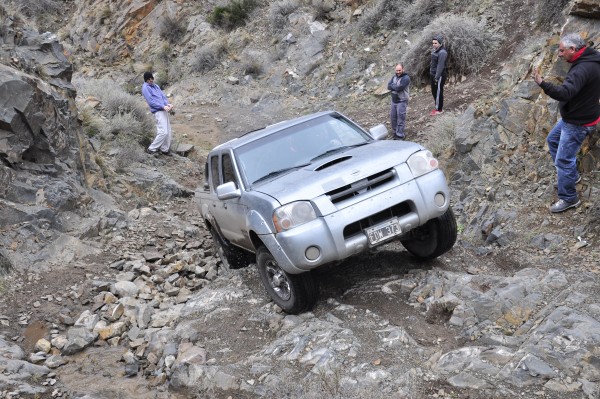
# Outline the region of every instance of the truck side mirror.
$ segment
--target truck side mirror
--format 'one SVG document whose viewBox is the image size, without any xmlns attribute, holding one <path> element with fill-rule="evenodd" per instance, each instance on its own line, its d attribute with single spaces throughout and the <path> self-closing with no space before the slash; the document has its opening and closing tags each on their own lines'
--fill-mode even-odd
<svg viewBox="0 0 600 399">
<path fill-rule="evenodd" d="M 388 130 L 384 124 L 378 124 L 370 129 L 369 132 L 371 136 L 374 140 L 380 140 L 386 138 L 388 134 Z"/>
<path fill-rule="evenodd" d="M 228 182 L 218 186 L 216 190 L 217 198 L 220 200 L 225 200 L 237 198 L 241 197 L 241 190 L 237 188 L 235 182 Z"/>
</svg>

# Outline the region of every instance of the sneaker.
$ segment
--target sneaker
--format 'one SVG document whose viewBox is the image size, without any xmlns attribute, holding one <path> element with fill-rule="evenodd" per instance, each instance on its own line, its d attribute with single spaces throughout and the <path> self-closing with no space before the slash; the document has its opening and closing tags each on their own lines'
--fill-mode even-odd
<svg viewBox="0 0 600 399">
<path fill-rule="evenodd" d="M 160 151 L 161 154 L 165 156 L 172 156 L 172 153 L 169 151 Z"/>
<path fill-rule="evenodd" d="M 404 140 L 405 138 L 405 136 L 400 136 L 394 135 L 393 140 Z"/>
<path fill-rule="evenodd" d="M 550 212 L 555 213 L 559 213 L 571 208 L 575 208 L 581 204 L 581 202 L 579 199 L 575 202 L 568 202 L 562 199 L 560 199 L 550 207 Z"/>
<path fill-rule="evenodd" d="M 445 111 L 441 110 L 443 111 L 434 110 L 430 112 L 430 116 L 433 116 L 441 114 Z"/>
<path fill-rule="evenodd" d="M 151 155 L 154 155 L 158 153 L 158 150 L 153 150 L 147 149 L 146 152 Z"/>
<path fill-rule="evenodd" d="M 576 182 L 575 183 L 575 184 L 579 184 L 582 180 L 582 178 L 583 177 L 579 176 Z M 554 188 L 557 189 L 558 189 L 558 184 L 556 181 L 554 184 Z"/>
</svg>

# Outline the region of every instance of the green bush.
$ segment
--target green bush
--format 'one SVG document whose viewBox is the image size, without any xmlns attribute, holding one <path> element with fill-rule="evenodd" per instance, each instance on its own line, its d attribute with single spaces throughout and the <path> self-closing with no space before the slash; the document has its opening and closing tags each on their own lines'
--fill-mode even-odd
<svg viewBox="0 0 600 399">
<path fill-rule="evenodd" d="M 180 42 L 186 32 L 186 22 L 182 17 L 176 18 L 167 15 L 161 20 L 159 34 L 163 39 L 167 40 L 170 44 L 174 44 Z"/>
<path fill-rule="evenodd" d="M 223 7 L 219 6 L 215 7 L 209 15 L 207 19 L 209 23 L 227 30 L 231 30 L 239 26 L 243 26 L 251 11 L 255 8 L 257 4 L 256 0 L 234 0 L 226 6 Z"/>
<path fill-rule="evenodd" d="M 450 75 L 467 75 L 478 72 L 493 53 L 501 40 L 500 35 L 486 28 L 485 23 L 479 23 L 472 18 L 466 16 L 450 14 L 443 14 L 435 19 L 422 30 L 418 38 L 404 54 L 401 60 L 416 85 L 429 80 L 429 71 L 432 47 L 431 43 L 434 35 L 441 34 L 444 38 L 444 45 L 448 52 L 447 66 Z"/>
</svg>

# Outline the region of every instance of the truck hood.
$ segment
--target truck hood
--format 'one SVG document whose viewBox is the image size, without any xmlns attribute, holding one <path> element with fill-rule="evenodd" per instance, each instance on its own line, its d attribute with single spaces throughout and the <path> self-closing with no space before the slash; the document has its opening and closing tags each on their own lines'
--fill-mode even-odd
<svg viewBox="0 0 600 399">
<path fill-rule="evenodd" d="M 378 141 L 342 152 L 336 153 L 328 157 L 320 159 L 305 167 L 253 187 L 254 191 L 261 192 L 274 198 L 283 205 L 293 201 L 314 199 L 328 192 L 366 178 L 379 172 L 387 170 L 403 163 L 414 153 L 424 149 L 421 145 L 410 142 L 385 140 Z"/>
</svg>

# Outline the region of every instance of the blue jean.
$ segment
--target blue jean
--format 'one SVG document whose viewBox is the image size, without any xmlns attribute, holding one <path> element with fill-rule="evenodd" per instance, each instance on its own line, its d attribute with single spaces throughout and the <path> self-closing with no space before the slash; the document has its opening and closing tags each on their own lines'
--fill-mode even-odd
<svg viewBox="0 0 600 399">
<path fill-rule="evenodd" d="M 558 197 L 570 203 L 578 202 L 578 196 L 576 190 L 576 182 L 579 176 L 577 169 L 576 158 L 578 152 L 585 137 L 595 129 L 595 126 L 588 127 L 571 124 L 559 119 L 559 120 L 548 135 L 546 140 L 548 144 L 550 154 L 557 171 L 558 183 Z"/>
<path fill-rule="evenodd" d="M 407 108 L 407 101 L 402 101 L 397 103 L 391 103 L 390 117 L 391 119 L 392 130 L 395 136 L 399 138 L 404 138 L 405 136 L 404 132 L 406 116 Z"/>
</svg>

